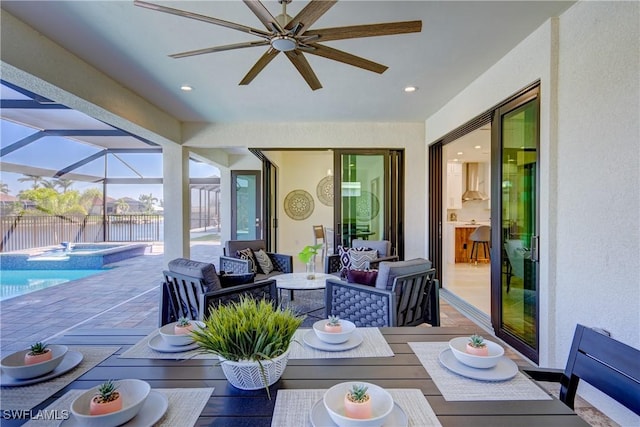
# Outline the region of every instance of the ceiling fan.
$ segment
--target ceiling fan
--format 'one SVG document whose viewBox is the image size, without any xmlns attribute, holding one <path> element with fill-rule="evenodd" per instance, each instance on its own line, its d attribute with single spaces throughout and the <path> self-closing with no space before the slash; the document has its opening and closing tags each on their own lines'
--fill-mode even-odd
<svg viewBox="0 0 640 427">
<path fill-rule="evenodd" d="M 316 55 L 381 74 L 389 67 L 319 43 L 327 41 L 420 32 L 422 27 L 422 21 L 409 21 L 339 27 L 310 30 L 311 26 L 337 2 L 337 0 L 312 0 L 293 18 L 286 14 L 286 6 L 292 0 L 278 0 L 282 7 L 282 13 L 275 18 L 259 0 L 242 0 L 266 27 L 266 31 L 235 23 L 199 14 L 138 0 L 134 0 L 134 4 L 141 7 L 201 21 L 233 29 L 254 35 L 262 39 L 254 41 L 200 49 L 169 55 L 173 58 L 181 58 L 222 51 L 260 46 L 270 46 L 238 84 L 248 85 L 280 52 L 284 53 L 313 91 L 322 88 L 321 84 L 303 53 Z"/>
</svg>

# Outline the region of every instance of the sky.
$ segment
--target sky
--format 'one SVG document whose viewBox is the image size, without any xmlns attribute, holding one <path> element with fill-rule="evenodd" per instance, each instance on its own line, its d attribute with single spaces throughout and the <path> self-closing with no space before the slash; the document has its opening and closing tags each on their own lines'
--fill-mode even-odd
<svg viewBox="0 0 640 427">
<path fill-rule="evenodd" d="M 99 151 L 96 147 L 61 137 L 48 136 L 25 146 L 2 157 L 2 162 L 59 170 Z M 162 153 L 128 154 L 109 155 L 107 159 L 107 173 L 108 177 L 131 178 L 139 177 L 131 168 L 146 178 L 162 178 Z M 130 197 L 137 200 L 141 194 L 150 194 L 162 200 L 162 185 L 135 185 L 110 185 L 107 189 L 107 196 L 115 198 Z M 0 148 L 4 148 L 38 131 L 6 120 L 0 120 Z M 0 170 L 0 181 L 8 186 L 10 195 L 16 196 L 20 191 L 32 188 L 32 182 L 18 182 L 24 175 Z M 211 165 L 190 161 L 190 177 L 202 178 L 220 175 L 218 169 Z M 104 176 L 105 163 L 104 156 L 75 170 L 76 173 L 98 176 Z M 89 188 L 103 189 L 101 184 L 76 181 L 70 188 L 82 192 Z"/>
</svg>

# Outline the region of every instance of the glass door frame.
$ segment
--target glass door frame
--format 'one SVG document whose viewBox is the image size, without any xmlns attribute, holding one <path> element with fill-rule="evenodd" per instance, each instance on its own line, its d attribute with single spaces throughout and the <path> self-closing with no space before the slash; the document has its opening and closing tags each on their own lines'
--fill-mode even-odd
<svg viewBox="0 0 640 427">
<path fill-rule="evenodd" d="M 262 172 L 259 170 L 231 170 L 231 240 L 255 240 L 253 239 L 238 239 L 238 216 L 237 193 L 237 188 L 236 183 L 239 176 L 251 176 L 255 177 L 255 214 L 256 218 L 253 221 L 255 229 L 255 239 L 263 239 L 263 221 L 262 196 L 263 190 L 261 184 L 261 178 Z"/>
<path fill-rule="evenodd" d="M 539 244 L 531 248 L 534 279 L 536 306 L 535 311 L 535 348 L 531 347 L 503 327 L 502 293 L 503 287 L 503 266 L 506 260 L 502 249 L 503 234 L 502 201 L 503 161 L 502 118 L 509 113 L 531 102 L 535 102 L 537 107 L 536 146 L 535 197 L 535 215 L 534 230 L 532 230 L 532 244 L 538 241 L 540 225 L 540 94 L 539 84 L 518 95 L 496 109 L 492 123 L 492 184 L 492 198 L 491 203 L 492 221 L 491 242 L 500 242 L 500 245 L 493 245 L 491 257 L 491 319 L 495 334 L 537 364 L 539 357 L 539 340 L 540 336 L 539 321 L 540 304 L 539 273 Z"/>
<path fill-rule="evenodd" d="M 389 240 L 400 259 L 404 259 L 404 149 L 334 149 L 333 169 L 334 173 L 334 241 L 333 247 L 341 246 L 342 232 L 342 201 L 341 194 L 342 172 L 342 156 L 347 155 L 384 155 L 384 171 L 383 180 L 380 184 L 384 190 L 384 196 L 380 203 L 380 210 L 384 216 L 383 235 L 375 238 L 379 240 Z"/>
</svg>

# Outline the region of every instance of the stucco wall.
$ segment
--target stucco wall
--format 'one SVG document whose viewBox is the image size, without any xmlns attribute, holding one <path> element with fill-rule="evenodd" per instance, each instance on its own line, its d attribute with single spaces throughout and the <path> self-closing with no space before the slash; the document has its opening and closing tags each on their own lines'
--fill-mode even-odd
<svg viewBox="0 0 640 427">
<path fill-rule="evenodd" d="M 639 20 L 640 6 L 637 2 L 582 2 L 576 4 L 557 19 L 546 23 L 426 122 L 427 141 L 431 142 L 535 80 L 541 80 L 541 201 L 540 324 L 541 366 L 564 367 L 576 322 L 605 328 L 617 339 L 636 348 L 640 348 L 640 228 L 637 223 L 640 210 L 640 162 L 638 114 L 640 110 Z M 590 388 L 581 386 L 579 392 L 624 425 L 636 425 L 639 419 Z"/>
</svg>

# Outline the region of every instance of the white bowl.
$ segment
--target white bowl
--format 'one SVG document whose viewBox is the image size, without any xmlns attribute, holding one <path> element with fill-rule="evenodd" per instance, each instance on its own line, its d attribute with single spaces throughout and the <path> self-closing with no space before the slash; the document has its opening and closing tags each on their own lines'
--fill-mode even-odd
<svg viewBox="0 0 640 427">
<path fill-rule="evenodd" d="M 176 346 L 185 346 L 190 344 L 194 342 L 192 334 L 176 334 L 174 328 L 177 322 L 173 322 L 163 326 L 158 330 L 161 336 L 169 345 Z M 194 324 L 194 328 L 198 327 L 203 328 L 205 323 L 198 321 L 193 321 L 192 319 L 191 323 Z"/>
<path fill-rule="evenodd" d="M 44 375 L 54 370 L 62 361 L 68 350 L 67 346 L 61 345 L 48 345 L 47 347 L 53 352 L 51 360 L 29 365 L 25 365 L 24 360 L 25 355 L 31 350 L 24 350 L 8 355 L 1 360 L 0 365 L 3 372 L 14 378 L 22 380 L 29 379 Z"/>
<path fill-rule="evenodd" d="M 351 335 L 356 328 L 355 324 L 347 320 L 340 320 L 342 327 L 342 332 L 329 332 L 325 331 L 324 326 L 328 321 L 328 319 L 324 319 L 313 323 L 313 329 L 317 337 L 322 341 L 331 344 L 339 344 L 348 341 Z"/>
<path fill-rule="evenodd" d="M 450 348 L 457 360 L 466 365 L 474 368 L 487 369 L 495 366 L 504 354 L 504 349 L 499 345 L 491 341 L 485 339 L 484 342 L 488 348 L 488 356 L 483 356 L 473 355 L 466 352 L 466 345 L 469 341 L 469 337 L 458 337 L 449 341 Z"/>
<path fill-rule="evenodd" d="M 137 415 L 148 396 L 151 388 L 147 382 L 135 379 L 125 379 L 123 380 L 113 381 L 123 400 L 123 406 L 121 410 L 112 413 L 101 415 L 90 415 L 90 403 L 93 397 L 98 394 L 98 386 L 92 388 L 83 393 L 74 400 L 71 405 L 71 411 L 78 420 L 81 425 L 88 427 L 114 427 L 123 424 L 127 422 Z"/>
<path fill-rule="evenodd" d="M 340 427 L 379 427 L 383 425 L 386 419 L 391 413 L 394 407 L 394 402 L 392 396 L 383 388 L 371 383 L 363 382 L 343 382 L 335 385 L 326 391 L 323 397 L 323 403 L 333 422 Z M 356 419 L 345 416 L 344 396 L 349 392 L 354 384 L 363 385 L 368 387 L 367 393 L 370 395 L 372 402 L 372 418 L 366 419 Z"/>
</svg>

